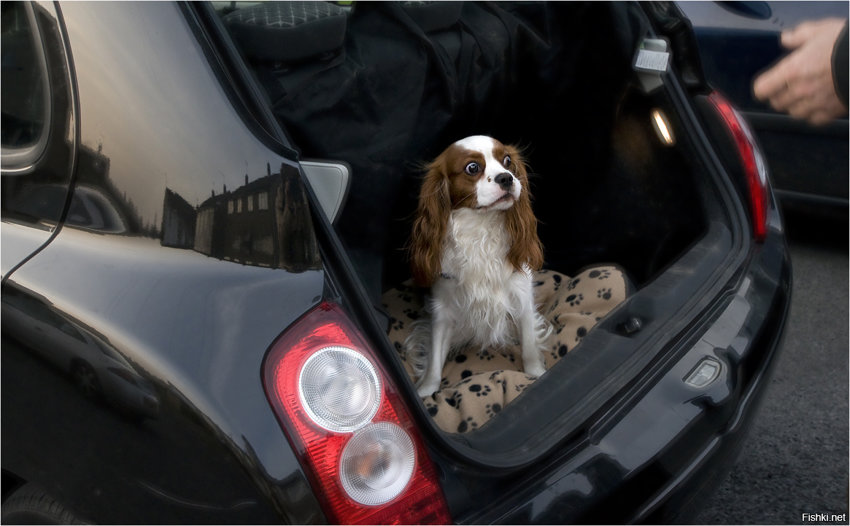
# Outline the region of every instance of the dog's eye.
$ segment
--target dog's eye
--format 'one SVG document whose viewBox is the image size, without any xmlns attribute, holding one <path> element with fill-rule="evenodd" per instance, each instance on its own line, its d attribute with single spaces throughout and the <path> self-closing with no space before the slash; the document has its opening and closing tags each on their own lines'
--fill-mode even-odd
<svg viewBox="0 0 850 526">
<path fill-rule="evenodd" d="M 481 168 L 479 164 L 475 162 L 470 162 L 470 163 L 466 165 L 465 170 L 466 173 L 470 175 L 475 175 L 479 173 Z"/>
<path fill-rule="evenodd" d="M 503 160 L 503 166 L 506 166 L 504 167 L 509 168 L 511 165 L 512 160 L 510 156 L 511 155 L 506 155 Z"/>
</svg>

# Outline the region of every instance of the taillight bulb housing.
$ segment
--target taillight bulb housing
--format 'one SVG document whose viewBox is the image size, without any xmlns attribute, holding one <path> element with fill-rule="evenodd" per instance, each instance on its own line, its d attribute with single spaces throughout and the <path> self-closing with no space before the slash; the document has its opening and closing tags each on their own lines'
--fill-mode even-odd
<svg viewBox="0 0 850 526">
<path fill-rule="evenodd" d="M 766 239 L 768 227 L 769 194 L 768 190 L 767 167 L 763 156 L 751 130 L 745 119 L 738 113 L 727 99 L 717 92 L 712 92 L 708 99 L 721 117 L 732 136 L 744 172 L 750 204 L 751 219 L 753 231 L 753 238 L 758 242 L 762 242 Z"/>
<path fill-rule="evenodd" d="M 434 469 L 417 428 L 397 389 L 373 351 L 338 305 L 323 302 L 287 329 L 271 347 L 263 367 L 264 390 L 330 522 L 341 524 L 382 524 L 449 523 L 451 519 Z"/>
</svg>

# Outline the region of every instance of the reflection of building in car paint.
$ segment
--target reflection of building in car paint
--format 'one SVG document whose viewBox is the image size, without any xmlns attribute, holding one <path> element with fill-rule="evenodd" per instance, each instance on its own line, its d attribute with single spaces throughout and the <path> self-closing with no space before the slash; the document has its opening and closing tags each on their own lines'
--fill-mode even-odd
<svg viewBox="0 0 850 526">
<path fill-rule="evenodd" d="M 170 189 L 166 187 L 163 209 L 163 215 L 161 233 L 161 242 L 163 246 L 182 248 L 195 246 L 196 213 L 195 208 L 179 195 Z"/>
<path fill-rule="evenodd" d="M 318 246 L 314 236 L 306 192 L 297 172 L 275 175 L 267 166 L 267 175 L 251 182 L 246 174 L 244 186 L 229 191 L 225 185 L 221 194 L 211 191 L 211 196 L 195 209 L 184 199 L 170 188 L 165 190 L 161 240 L 164 246 L 190 248 L 209 256 L 250 265 L 285 268 L 294 271 L 316 268 L 319 264 Z"/>
</svg>

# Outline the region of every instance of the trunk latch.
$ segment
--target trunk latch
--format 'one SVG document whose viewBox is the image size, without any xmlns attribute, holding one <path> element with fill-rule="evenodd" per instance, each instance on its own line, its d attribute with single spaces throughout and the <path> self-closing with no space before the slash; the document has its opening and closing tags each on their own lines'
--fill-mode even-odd
<svg viewBox="0 0 850 526">
<path fill-rule="evenodd" d="M 639 81 L 644 92 L 649 93 L 660 87 L 663 83 L 662 79 L 662 75 L 667 72 L 670 61 L 670 55 L 667 41 L 662 39 L 644 39 L 641 44 L 638 50 L 635 58 L 634 67 Z"/>
</svg>

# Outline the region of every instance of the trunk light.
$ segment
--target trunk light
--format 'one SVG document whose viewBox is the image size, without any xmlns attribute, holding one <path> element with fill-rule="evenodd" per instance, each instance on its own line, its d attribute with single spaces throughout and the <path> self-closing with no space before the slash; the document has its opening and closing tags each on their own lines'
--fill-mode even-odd
<svg viewBox="0 0 850 526">
<path fill-rule="evenodd" d="M 655 130 L 662 143 L 667 146 L 672 146 L 675 142 L 674 135 L 673 137 L 672 129 L 666 116 L 660 109 L 655 109 L 651 112 L 652 122 Z"/>
<path fill-rule="evenodd" d="M 747 123 L 725 98 L 717 92 L 713 92 L 708 99 L 717 110 L 733 137 L 744 170 L 749 196 L 754 239 L 761 242 L 766 238 L 767 230 L 768 193 L 766 164 Z"/>
<path fill-rule="evenodd" d="M 451 520 L 434 467 L 426 453 L 424 443 L 398 391 L 372 350 L 338 306 L 323 302 L 286 330 L 270 349 L 263 367 L 264 388 L 278 419 L 310 482 L 331 524 L 448 524 Z"/>
</svg>

